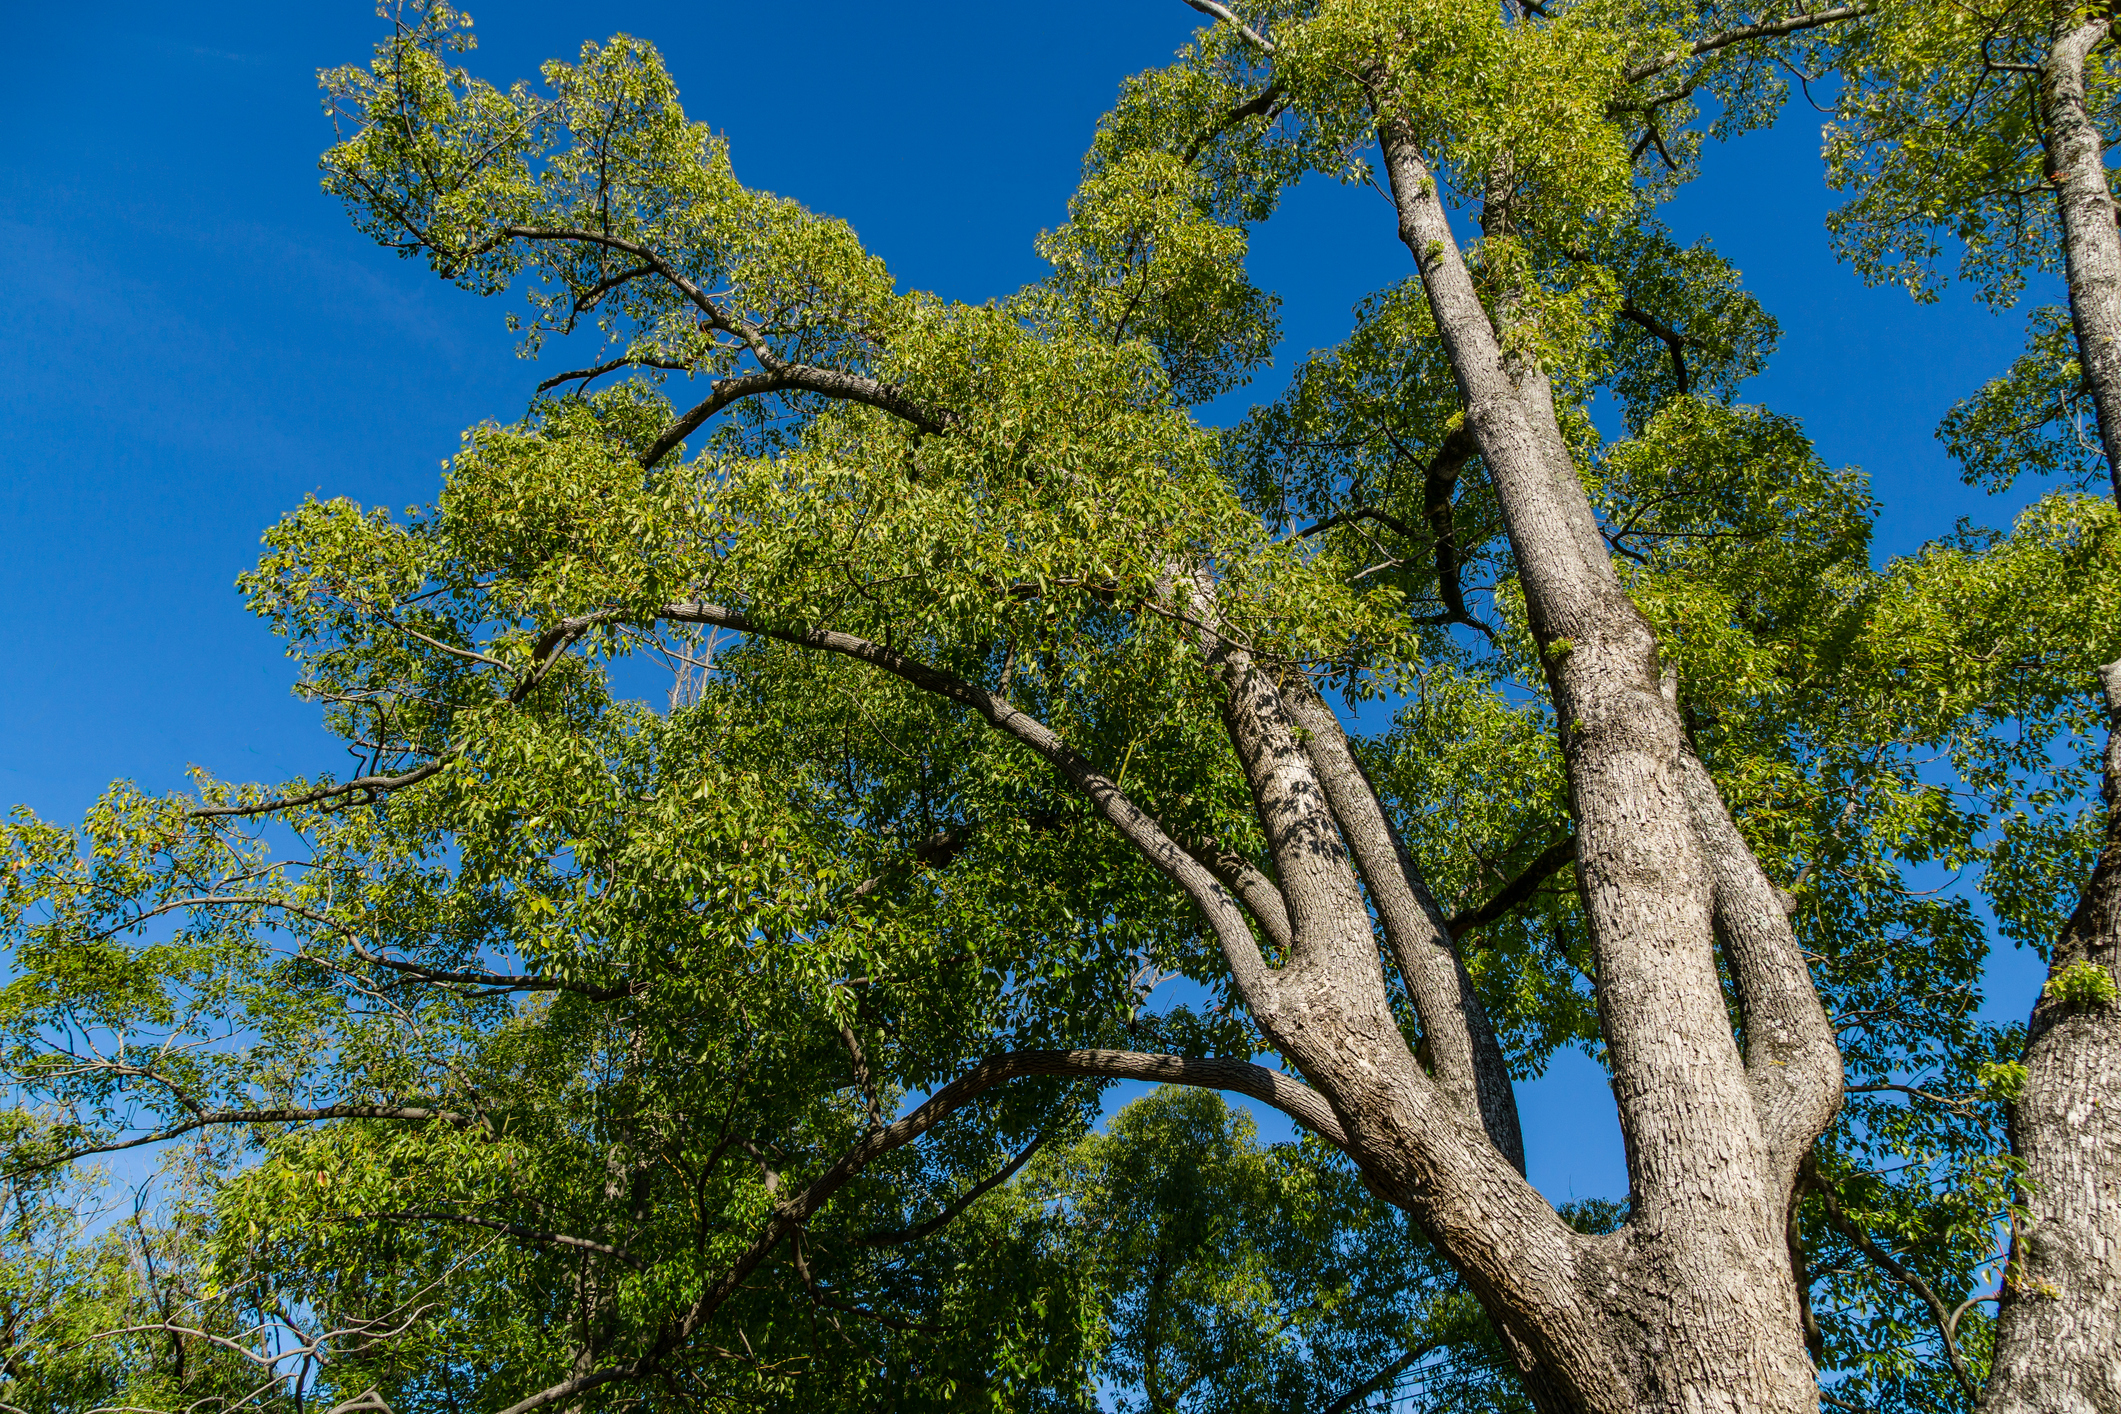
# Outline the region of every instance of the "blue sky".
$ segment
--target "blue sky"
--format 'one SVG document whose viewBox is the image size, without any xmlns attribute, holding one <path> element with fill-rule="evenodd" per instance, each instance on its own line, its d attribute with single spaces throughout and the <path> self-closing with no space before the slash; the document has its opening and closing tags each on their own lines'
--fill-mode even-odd
<svg viewBox="0 0 2121 1414">
<path fill-rule="evenodd" d="M 314 81 L 317 68 L 364 59 L 381 28 L 369 0 L 172 6 L 23 6 L 6 25 L 19 65 L 0 95 L 0 241 L 16 252 L 0 311 L 0 578 L 12 636 L 0 717 L 0 801 L 69 819 L 114 777 L 172 789 L 192 761 L 226 777 L 262 779 L 335 767 L 312 711 L 289 696 L 289 665 L 231 588 L 266 526 L 308 493 L 402 506 L 428 499 L 463 427 L 518 415 L 538 373 L 514 359 L 500 301 L 477 301 L 365 242 L 318 187 L 315 157 L 330 140 Z M 1089 0 L 1066 7 L 950 3 L 758 5 L 715 0 L 548 3 L 477 4 L 479 72 L 503 83 L 620 30 L 660 46 L 693 114 L 729 134 L 739 177 L 848 220 L 907 286 L 973 301 L 1005 293 L 1040 273 L 1031 239 L 1059 221 L 1093 124 L 1126 73 L 1164 61 L 1201 18 L 1177 0 Z M 1884 505 L 1879 552 L 1905 553 L 1966 515 L 1995 524 L 2012 510 L 1962 486 L 1932 435 L 1939 416 L 2016 354 L 2023 316 L 1990 314 L 1959 294 L 1920 307 L 1900 291 L 1867 289 L 1828 252 L 1816 113 L 1797 103 L 1774 130 L 1709 152 L 1708 174 L 1666 211 L 1682 240 L 1709 232 L 1784 326 L 1781 352 L 1744 396 L 1801 418 L 1828 462 L 1864 466 Z M 1294 359 L 1345 334 L 1357 299 L 1408 272 L 1387 204 L 1373 190 L 1310 182 L 1254 240 L 1255 277 L 1285 296 L 1283 353 L 1254 390 L 1271 397 Z M 1536 1181 L 1557 1200 L 1625 1190 L 1610 1100 L 1595 1066 L 1566 1058 L 1523 1095 Z M 2038 982 L 2023 954 L 1995 965 L 1990 1009 L 2022 1019 Z"/>
</svg>

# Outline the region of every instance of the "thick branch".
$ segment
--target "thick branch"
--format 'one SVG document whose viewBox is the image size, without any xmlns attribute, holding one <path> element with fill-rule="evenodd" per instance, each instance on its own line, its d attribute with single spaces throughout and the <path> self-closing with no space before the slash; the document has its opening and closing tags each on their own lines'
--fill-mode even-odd
<svg viewBox="0 0 2121 1414">
<path fill-rule="evenodd" d="M 1334 820 L 1353 857 L 1420 1019 L 1437 1083 L 1464 1114 L 1479 1120 L 1493 1146 L 1522 1174 L 1525 1164 L 1521 1130 L 1506 1064 L 1492 1028 L 1441 915 L 1401 837 L 1385 813 L 1373 785 L 1356 760 L 1336 715 L 1307 681 L 1297 681 L 1284 693 Z"/>
<path fill-rule="evenodd" d="M 1226 6 L 1214 0 L 1185 0 L 1186 4 L 1198 11 L 1232 27 L 1248 41 L 1265 53 L 1270 54 L 1275 52 L 1275 45 L 1245 24 L 1239 17 Z"/>
<path fill-rule="evenodd" d="M 2092 397 L 2101 443 L 2116 498 L 2121 501 L 2121 234 L 2115 225 L 2121 217 L 2110 191 L 2102 113 L 2089 95 L 2087 68 L 2093 49 L 2109 41 L 2114 20 L 2108 14 L 2064 27 L 2042 64 L 2040 112 L 2048 178 L 2055 192 L 2063 238 L 2065 278 L 2080 364 Z"/>
<path fill-rule="evenodd" d="M 1448 924 L 1451 934 L 1456 937 L 1471 929 L 1493 922 L 1534 895 L 1554 873 L 1572 863 L 1576 858 L 1577 840 L 1572 836 L 1545 849 L 1492 897 L 1477 907 L 1450 917 Z"/>
<path fill-rule="evenodd" d="M 1841 1100 L 1845 1073 L 1832 1025 L 1826 1014 L 1781 898 L 1738 832 L 1713 781 L 1691 750 L 1682 750 L 1683 788 L 1711 869 L 1714 929 L 1728 960 L 1745 1025 L 1745 1066 L 1764 1138 L 1768 1141 L 1778 1177 L 1794 1176 L 1796 1162 L 1831 1119 Z"/>
<path fill-rule="evenodd" d="M 1286 954 L 1292 940 L 1286 902 L 1275 883 L 1248 860 L 1213 840 L 1186 838 L 1178 841 L 1194 859 L 1212 872 L 1244 905 L 1276 948 Z"/>
</svg>

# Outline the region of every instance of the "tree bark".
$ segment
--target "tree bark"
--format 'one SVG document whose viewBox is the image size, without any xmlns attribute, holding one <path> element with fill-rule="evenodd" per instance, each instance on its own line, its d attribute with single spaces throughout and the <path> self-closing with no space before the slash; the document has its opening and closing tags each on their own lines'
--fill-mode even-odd
<svg viewBox="0 0 2121 1414">
<path fill-rule="evenodd" d="M 2121 1001 L 2071 1000 L 2064 973 L 2121 986 L 2121 661 L 2101 670 L 2110 723 L 2102 777 L 2107 816 L 2103 848 L 2078 905 L 2053 951 L 2049 988 L 2033 1009 L 2025 1055 L 2027 1074 L 2011 1117 L 2012 1144 L 2022 1164 L 2022 1211 L 2015 1226 L 1984 1414 L 2121 1414 Z"/>
<path fill-rule="evenodd" d="M 2100 671 L 2110 722 L 2101 783 L 2107 814 L 2103 846 L 2079 902 L 2054 949 L 2048 983 L 2029 1021 L 2025 1079 L 2011 1114 L 2011 1144 L 2021 1163 L 2021 1211 L 2013 1227 L 1989 1382 L 1981 1408 L 1990 1414 L 2121 1414 L 2121 1087 L 2121 1002 L 2071 1000 L 2065 974 L 2121 981 L 2121 662 Z M 2091 53 L 2112 32 L 2110 17 L 2061 27 L 2041 68 L 2041 110 L 2049 179 L 2055 188 L 2065 256 L 2065 276 L 2082 372 L 2091 394 L 2116 500 L 2121 503 L 2121 241 L 2104 158 L 2104 141 L 2089 111 L 2085 67 Z"/>
<path fill-rule="evenodd" d="M 1413 255 L 1497 495 L 1557 713 L 1579 843 L 1579 869 L 1598 974 L 1598 999 L 1632 1183 L 1631 1215 L 1601 1299 L 1607 1360 L 1623 1374 L 1627 1407 L 1640 1410 L 1816 1411 L 1817 1385 L 1806 1355 L 1785 1229 L 1795 1158 L 1830 1117 L 1839 1093 L 1839 1061 L 1822 1012 L 1778 908 L 1779 936 L 1753 908 L 1764 882 L 1691 753 L 1674 704 L 1665 696 L 1655 634 L 1623 590 L 1559 430 L 1547 381 L 1536 368 L 1513 370 L 1459 252 L 1434 180 L 1409 131 L 1392 116 L 1389 94 L 1377 93 L 1380 143 L 1404 241 Z M 1715 958 L 1719 925 L 1734 918 L 1764 960 L 1747 978 L 1758 1009 L 1805 1020 L 1787 1049 L 1807 1078 L 1807 1105 L 1762 1104 L 1762 1084 L 1734 1041 Z M 1520 1316 L 1490 1307 L 1506 1328 L 1524 1330 Z M 1536 1388 L 1560 1372 L 1528 1369 Z"/>
<path fill-rule="evenodd" d="M 2091 51 L 2109 35 L 2113 20 L 2101 18 L 2061 30 L 2041 68 L 2041 109 L 2047 153 L 2047 175 L 2056 192 L 2063 235 L 2066 280 L 2082 371 L 2089 387 L 2117 501 L 2121 501 L 2121 240 L 2104 157 L 2104 140 L 2088 109 L 2085 67 Z"/>
<path fill-rule="evenodd" d="M 1349 746 L 1337 716 L 1306 682 L 1285 694 L 1339 830 L 1355 859 L 1403 979 L 1419 1013 L 1436 1081 L 1466 1113 L 1477 1116 L 1495 1147 L 1521 1174 L 1526 1170 L 1522 1134 L 1507 1066 L 1496 1036 L 1442 914 Z"/>
</svg>

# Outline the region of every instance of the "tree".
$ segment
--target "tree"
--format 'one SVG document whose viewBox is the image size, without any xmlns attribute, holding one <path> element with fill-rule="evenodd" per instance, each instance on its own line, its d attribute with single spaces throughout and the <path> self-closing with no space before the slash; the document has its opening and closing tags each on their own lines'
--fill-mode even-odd
<svg viewBox="0 0 2121 1414">
<path fill-rule="evenodd" d="M 1971 7 L 1948 22 L 1888 9 L 1854 49 L 1843 127 L 1830 152 L 1836 175 L 1856 192 L 1841 226 L 1860 267 L 1923 289 L 1944 230 L 1961 242 L 1964 269 L 1993 301 L 2013 300 L 2030 270 L 2063 268 L 2071 338 L 2053 311 L 2035 319 L 2032 347 L 2007 377 L 1990 386 L 1954 429 L 1972 472 L 2005 486 L 2024 470 L 2062 471 L 2107 484 L 2121 502 L 2121 238 L 2104 154 L 2113 130 L 2113 12 L 2109 5 L 2002 4 Z M 1997 1361 L 1987 1409 L 2121 1408 L 2121 1263 L 2121 1118 L 2101 1103 L 2121 1077 L 2121 985 L 2121 660 L 2098 668 L 2110 726 L 2099 772 L 2107 810 L 2097 856 L 2076 908 L 2052 945 L 2050 977 L 2030 1022 L 2024 1082 L 2012 1107 L 2012 1145 L 2023 1164 L 2024 1209 L 2013 1229 L 2012 1274 L 2003 1286 Z M 2097 432 L 2056 458 L 2061 425 L 2089 403 Z"/>
<path fill-rule="evenodd" d="M 2102 717 L 2085 686 L 2121 650 L 2109 499 L 2057 492 L 2003 536 L 1969 531 L 1906 562 L 1870 564 L 1868 489 L 1735 390 L 1769 355 L 1775 326 L 1709 246 L 1679 249 L 1653 212 L 1719 138 L 1771 119 L 1790 70 L 1835 67 L 1846 83 L 1834 171 L 1858 189 L 1841 227 L 1866 268 L 1892 274 L 1944 222 L 2002 295 L 2050 242 L 2065 255 L 2075 349 L 2050 317 L 2023 365 L 1949 424 L 1973 475 L 2086 464 L 2013 411 L 2089 397 L 2115 468 L 2101 341 L 2121 254 L 2105 177 L 2104 13 L 1856 4 L 1808 10 L 1411 0 L 1241 7 L 1192 0 L 1213 21 L 1172 67 L 1133 78 L 1099 130 L 1042 284 L 977 309 L 903 293 L 845 227 L 744 186 L 645 44 L 621 36 L 506 92 L 458 67 L 470 23 L 443 4 L 406 6 L 372 65 L 325 76 L 342 131 L 324 173 L 363 231 L 470 291 L 527 290 L 524 352 L 583 333 L 604 341 L 594 364 L 544 380 L 523 422 L 473 429 L 426 511 L 304 504 L 242 584 L 361 763 L 357 774 L 152 799 L 120 786 L 74 829 L 17 817 L 5 899 L 17 970 L 1 1012 L 25 1106 L 8 1150 L 18 1175 L 183 1138 L 202 1187 L 176 1314 L 136 1325 L 285 1375 L 257 1397 L 438 1409 L 735 1401 L 829 1407 L 1068 1406 L 1103 1359 L 1169 1408 L 1171 1368 L 1222 1371 L 1248 1263 L 1300 1290 L 1299 1260 L 1258 1235 L 1186 1227 L 1204 1189 L 1241 1214 L 1274 1211 L 1256 1163 L 1175 1167 L 1155 1125 L 1191 1123 L 1205 1154 L 1233 1149 L 1213 1110 L 1166 1097 L 1131 1141 L 1177 1183 L 1115 1192 L 1095 1141 L 1061 1167 L 1033 1152 L 1086 1126 L 1097 1083 L 1125 1077 L 1241 1092 L 1302 1124 L 1336 1232 L 1379 1231 L 1347 1183 L 1408 1216 L 1422 1242 L 1365 1257 L 1428 1290 L 1436 1259 L 1485 1315 L 1435 1307 L 1431 1327 L 1498 1343 L 1539 1410 L 1770 1410 L 1970 1400 L 1993 1341 L 1997 1408 L 2111 1399 L 2112 1242 L 2113 1137 L 2076 1118 L 2112 1077 L 2118 815 L 2082 805 Z M 1355 333 L 1227 435 L 1186 410 L 1247 380 L 1273 346 L 1273 300 L 1244 276 L 1245 235 L 1305 173 L 1368 177 L 1374 160 L 1416 275 L 1365 303 Z M 1527 1184 L 1511 1082 L 1567 1043 L 1591 1044 L 1611 1070 L 1631 1176 L 1625 1221 L 1569 1221 Z M 2062 941 L 2024 1052 L 1971 1016 L 1986 932 L 1969 899 L 1916 887 L 1926 864 L 1966 865 L 2004 934 Z M 1139 1257 L 1048 1225 L 1101 1204 L 1146 1204 Z M 2016 1250 L 1998 1325 L 1975 1283 L 2016 1183 Z M 1332 699 L 1406 698 L 1384 739 L 1351 737 Z M 1375 1319 L 1351 1307 L 1301 1345 L 1377 1353 Z M 2058 219 L 2004 181 L 2038 154 L 2057 178 Z M 667 711 L 625 696 L 644 657 L 673 669 Z M 1199 1008 L 1147 1004 L 1166 972 L 1209 989 Z M 1292 1365 L 1255 1384 L 1320 1397 Z M 6 1397 L 50 1407 L 32 1371 Z"/>
</svg>

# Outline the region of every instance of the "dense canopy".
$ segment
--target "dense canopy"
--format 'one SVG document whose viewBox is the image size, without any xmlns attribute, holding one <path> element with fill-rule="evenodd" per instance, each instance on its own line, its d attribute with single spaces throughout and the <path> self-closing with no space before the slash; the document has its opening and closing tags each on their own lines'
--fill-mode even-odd
<svg viewBox="0 0 2121 1414">
<path fill-rule="evenodd" d="M 78 822 L 15 814 L 0 834 L 0 1041 L 14 1104 L 0 1123 L 0 1408 L 15 1410 L 1141 1409 L 1145 1411 L 2121 1409 L 2121 1109 L 2100 1106 L 2121 1075 L 2121 744 L 2121 561 L 2121 249 L 2103 151 L 2115 132 L 2112 16 L 2043 0 L 1873 0 L 1829 7 L 1657 0 L 1190 0 L 1205 23 L 1172 64 L 1124 80 L 1033 286 L 978 307 L 903 289 L 847 225 L 743 184 L 708 111 L 689 116 L 654 47 L 621 34 L 503 90 L 468 68 L 472 21 L 438 0 L 390 8 L 372 62 L 329 71 L 324 185 L 367 236 L 470 293 L 505 296 L 534 388 L 520 420 L 467 429 L 429 504 L 401 511 L 316 499 L 289 510 L 240 584 L 354 764 L 155 797 L 121 782 Z M 2069 304 L 2033 314 L 2028 351 L 1938 429 L 1975 484 L 2041 488 L 2017 520 L 1880 559 L 1871 487 L 1743 390 L 1774 354 L 1778 325 L 1709 241 L 1681 246 L 1656 211 L 1733 136 L 1774 120 L 1797 77 L 1836 97 L 1823 160 L 1847 198 L 1830 235 L 1863 274 L 1925 294 L 1956 277 L 2002 306 L 2059 272 Z M 1408 272 L 1364 301 L 1348 339 L 1269 379 L 1278 300 L 1247 275 L 1247 237 L 1304 178 L 1373 183 L 1391 196 Z M 1513 1086 L 1573 1046 L 1611 1073 L 1632 1191 L 1556 1210 L 1528 1184 Z M 2017 942 L 2055 964 L 2029 1027 L 1977 1019 L 1988 951 Z M 154 1146 L 153 1200 L 121 1209 L 96 1163 Z M 1299 1137 L 1264 1146 L 1221 1090 L 1289 1114 Z M 1250 413 L 1211 427 L 1199 405 L 1251 386 Z M 1112 1081 L 1164 1085 L 1097 1126 Z"/>
</svg>

